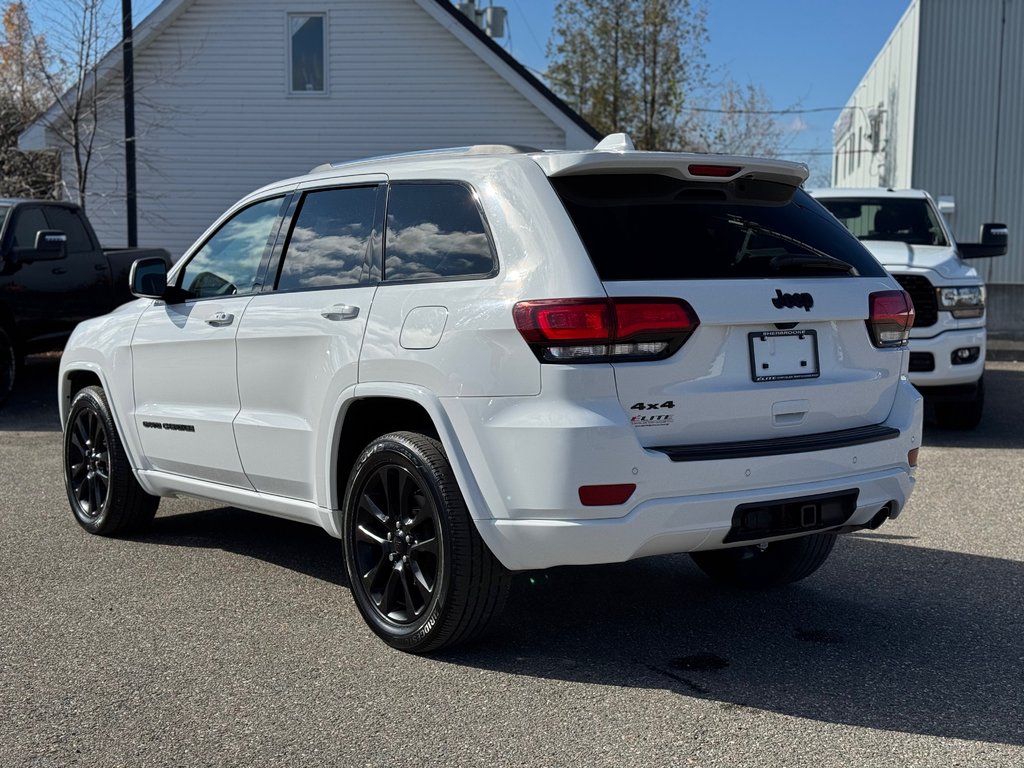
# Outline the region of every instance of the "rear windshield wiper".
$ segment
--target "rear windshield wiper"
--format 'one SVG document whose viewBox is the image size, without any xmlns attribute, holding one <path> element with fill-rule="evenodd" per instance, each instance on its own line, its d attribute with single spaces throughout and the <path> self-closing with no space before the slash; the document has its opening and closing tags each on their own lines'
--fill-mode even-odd
<svg viewBox="0 0 1024 768">
<path fill-rule="evenodd" d="M 745 228 L 747 232 L 743 246 L 737 256 L 735 264 L 756 254 L 748 250 L 751 234 L 765 235 L 798 247 L 809 252 L 772 256 L 769 265 L 776 271 L 787 268 L 820 268 L 857 274 L 856 269 L 850 264 L 840 259 L 831 256 L 795 238 L 751 220 L 730 213 L 727 218 L 728 223 Z"/>
<path fill-rule="evenodd" d="M 814 269 L 822 269 L 855 274 L 855 268 L 846 261 L 824 254 L 787 254 L 773 256 L 769 262 L 769 266 L 776 271 L 805 268 Z"/>
</svg>

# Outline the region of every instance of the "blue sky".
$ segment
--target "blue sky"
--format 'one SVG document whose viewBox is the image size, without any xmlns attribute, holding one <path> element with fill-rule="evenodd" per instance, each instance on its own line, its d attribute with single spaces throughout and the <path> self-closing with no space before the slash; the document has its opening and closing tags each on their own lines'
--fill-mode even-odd
<svg viewBox="0 0 1024 768">
<path fill-rule="evenodd" d="M 843 106 L 908 7 L 911 0 L 720 0 L 708 0 L 708 62 L 724 77 L 762 87 L 776 109 L 796 108 L 806 110 Z M 501 41 L 514 56 L 533 71 L 542 72 L 545 66 L 545 46 L 550 35 L 555 0 L 495 0 L 494 5 L 505 5 L 509 14 L 509 37 Z M 831 153 L 831 126 L 839 115 L 838 111 L 804 112 L 780 118 L 787 127 L 807 126 L 791 137 L 786 156 L 791 159 L 828 166 L 828 158 L 816 153 Z M 479 5 L 487 5 L 491 0 L 478 0 Z"/>
<path fill-rule="evenodd" d="M 911 0 L 708 0 L 708 60 L 720 77 L 728 77 L 742 84 L 752 83 L 762 88 L 776 109 L 810 110 L 843 106 L 903 14 Z M 490 4 L 504 6 L 508 12 L 508 35 L 498 42 L 535 73 L 542 74 L 546 67 L 545 48 L 551 33 L 553 13 L 557 0 L 476 0 L 481 7 Z M 779 118 L 788 127 L 799 128 L 790 139 L 785 156 L 827 168 L 831 143 L 831 127 L 838 115 L 838 109 L 823 112 L 805 111 Z M 136 23 L 159 4 L 159 0 L 134 0 L 133 11 Z M 51 4 L 53 0 L 34 0 L 37 7 Z M 105 0 L 117 13 L 121 3 Z"/>
</svg>

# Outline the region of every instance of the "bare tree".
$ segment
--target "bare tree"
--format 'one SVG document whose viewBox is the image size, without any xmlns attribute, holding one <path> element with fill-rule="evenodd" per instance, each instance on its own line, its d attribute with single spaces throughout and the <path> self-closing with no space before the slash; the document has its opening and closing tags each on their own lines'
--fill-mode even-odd
<svg viewBox="0 0 1024 768">
<path fill-rule="evenodd" d="M 696 0 L 566 0 L 556 6 L 554 31 L 547 47 L 551 64 L 546 75 L 555 90 L 602 133 L 629 132 L 639 147 L 647 149 L 676 149 L 686 143 L 685 107 L 690 93 L 703 88 L 707 72 L 703 51 L 706 34 L 704 6 Z"/>
<path fill-rule="evenodd" d="M 75 177 L 75 197 L 84 210 L 86 206 L 90 168 L 97 150 L 102 146 L 118 140 L 116 136 L 106 137 L 101 135 L 99 117 L 119 95 L 106 94 L 101 90 L 97 67 L 116 35 L 113 21 L 104 11 L 102 0 L 58 0 L 49 6 L 50 12 L 46 20 L 53 39 L 60 42 L 54 45 L 55 67 L 45 68 L 42 74 L 46 92 L 52 105 L 45 119 L 46 130 L 70 153 Z"/>
<path fill-rule="evenodd" d="M 20 132 L 41 113 L 47 102 L 45 83 L 41 75 L 51 64 L 45 37 L 33 36 L 26 8 L 22 2 L 12 2 L 3 9 L 0 37 L 0 195 L 22 197 L 49 197 L 55 192 L 58 167 L 57 156 L 52 152 L 25 152 L 17 150 L 17 139 Z"/>
<path fill-rule="evenodd" d="M 761 87 L 750 84 L 743 86 L 731 80 L 726 80 L 718 88 L 717 97 L 709 102 L 715 106 L 695 111 L 692 123 L 697 128 L 694 132 L 696 140 L 693 148 L 699 151 L 775 157 L 785 148 L 795 133 L 779 120 L 781 110 L 775 110 Z"/>
</svg>

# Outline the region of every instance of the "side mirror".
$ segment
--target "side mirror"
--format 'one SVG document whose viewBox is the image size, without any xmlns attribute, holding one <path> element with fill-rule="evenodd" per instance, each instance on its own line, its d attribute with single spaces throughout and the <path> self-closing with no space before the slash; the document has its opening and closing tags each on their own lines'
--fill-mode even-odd
<svg viewBox="0 0 1024 768">
<path fill-rule="evenodd" d="M 1005 255 L 1008 250 L 1008 229 L 1006 225 L 1001 223 L 986 223 L 980 227 L 980 243 L 959 243 L 958 247 L 961 258 L 967 259 L 993 257 Z"/>
<path fill-rule="evenodd" d="M 14 261 L 26 263 L 64 259 L 66 255 L 67 237 L 64 232 L 56 230 L 41 230 L 36 233 L 34 247 L 17 247 L 12 249 L 12 256 Z"/>
<path fill-rule="evenodd" d="M 167 265 L 163 259 L 158 257 L 149 257 L 136 260 L 131 267 L 129 279 L 131 294 L 141 298 L 163 299 L 168 291 L 167 279 L 168 275 Z"/>
<path fill-rule="evenodd" d="M 955 212 L 955 200 L 953 196 L 946 195 L 938 197 L 937 206 L 940 213 L 947 217 L 952 216 Z"/>
</svg>

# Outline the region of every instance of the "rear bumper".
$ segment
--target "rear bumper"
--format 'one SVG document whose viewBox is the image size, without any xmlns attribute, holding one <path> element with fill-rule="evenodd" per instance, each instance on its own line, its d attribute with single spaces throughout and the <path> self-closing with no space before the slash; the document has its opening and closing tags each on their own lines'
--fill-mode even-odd
<svg viewBox="0 0 1024 768">
<path fill-rule="evenodd" d="M 497 558 L 511 570 L 539 569 L 568 564 L 582 565 L 625 561 L 643 556 L 724 548 L 735 508 L 743 504 L 831 494 L 855 487 L 859 491 L 856 509 L 845 525 L 866 526 L 885 504 L 895 502 L 892 516 L 899 514 L 912 490 L 915 481 L 910 470 L 893 469 L 881 472 L 846 477 L 839 480 L 741 492 L 726 492 L 695 497 L 678 496 L 643 502 L 623 518 L 596 520 L 502 520 L 478 521 L 478 530 Z M 738 544 L 746 545 L 758 542 L 746 540 Z"/>
<path fill-rule="evenodd" d="M 903 509 L 914 484 L 914 470 L 908 463 L 908 452 L 920 446 L 923 400 L 906 380 L 900 383 L 895 403 L 883 426 L 894 431 L 890 439 L 798 452 L 675 461 L 663 452 L 641 447 L 617 400 L 575 398 L 571 401 L 456 399 L 444 405 L 465 450 L 459 457 L 473 482 L 467 499 L 481 536 L 501 562 L 512 571 L 564 565 L 619 562 L 643 556 L 723 547 L 737 506 L 857 490 L 856 508 L 845 525 L 866 525 L 886 503 L 894 502 L 893 517 Z M 634 494 L 622 505 L 582 506 L 578 487 L 593 484 L 636 484 Z"/>
</svg>

